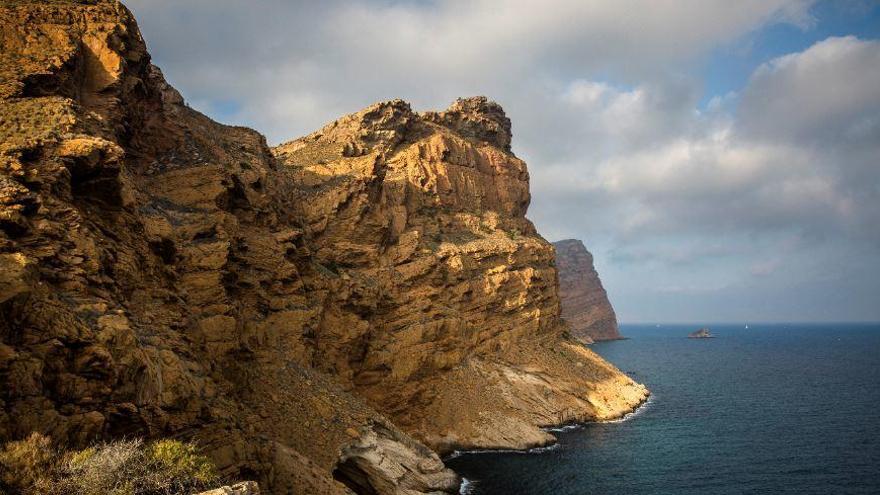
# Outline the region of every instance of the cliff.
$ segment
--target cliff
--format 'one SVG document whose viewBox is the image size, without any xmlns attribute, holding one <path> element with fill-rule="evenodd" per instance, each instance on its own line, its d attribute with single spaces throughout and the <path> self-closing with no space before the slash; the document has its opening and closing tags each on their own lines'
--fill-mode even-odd
<svg viewBox="0 0 880 495">
<path fill-rule="evenodd" d="M 553 440 L 539 425 L 621 416 L 645 399 L 647 391 L 590 351 L 563 337 L 553 250 L 524 216 L 529 202 L 527 166 L 510 152 L 510 123 L 499 106 L 481 98 L 461 100 L 444 112 L 415 113 L 402 101 L 383 102 L 337 121 L 311 135 L 270 149 L 261 135 L 247 128 L 223 126 L 189 108 L 152 63 L 131 14 L 115 1 L 83 0 L 76 2 L 9 1 L 0 6 L 0 389 L 0 442 L 39 431 L 62 443 L 81 446 L 100 438 L 172 436 L 195 439 L 230 479 L 255 479 L 271 493 L 429 493 L 457 491 L 458 479 L 436 455 L 461 447 L 529 447 Z"/>
<path fill-rule="evenodd" d="M 559 285 L 562 316 L 569 326 L 569 330 L 573 336 L 585 343 L 606 340 L 613 340 L 622 338 L 618 330 L 617 319 L 594 265 L 592 256 L 580 240 L 570 239 L 553 243 L 556 250 L 557 268 L 559 272 Z"/>
<path fill-rule="evenodd" d="M 275 148 L 273 153 L 303 187 L 296 197 L 308 236 L 313 262 L 332 271 L 331 277 L 319 279 L 309 292 L 322 295 L 318 305 L 324 310 L 314 338 L 318 343 L 311 357 L 313 366 L 335 376 L 417 438 L 442 454 L 456 448 L 521 448 L 545 443 L 552 438 L 537 426 L 570 421 L 616 416 L 640 400 L 645 392 L 591 352 L 563 339 L 553 247 L 539 236 L 525 214 L 530 200 L 526 164 L 510 153 L 510 122 L 498 105 L 483 98 L 461 99 L 444 112 L 416 113 L 403 101 L 383 102 L 329 124 L 318 132 Z"/>
</svg>

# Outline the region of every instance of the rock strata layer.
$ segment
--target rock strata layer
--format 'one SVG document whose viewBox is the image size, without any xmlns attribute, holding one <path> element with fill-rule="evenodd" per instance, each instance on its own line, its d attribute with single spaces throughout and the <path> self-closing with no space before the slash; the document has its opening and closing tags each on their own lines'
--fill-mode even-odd
<svg viewBox="0 0 880 495">
<path fill-rule="evenodd" d="M 325 344 L 312 349 L 311 365 L 334 376 L 413 435 L 442 454 L 456 448 L 526 448 L 553 440 L 539 425 L 616 416 L 642 399 L 645 391 L 589 351 L 563 339 L 559 316 L 559 297 L 553 247 L 540 236 L 525 215 L 530 199 L 526 164 L 510 152 L 510 122 L 498 105 L 483 98 L 460 99 L 444 112 L 415 113 L 404 101 L 383 102 L 338 120 L 310 135 L 278 146 L 272 152 L 302 186 L 295 201 L 301 209 L 314 263 L 331 273 L 309 292 L 324 295 L 317 304 L 324 310 L 314 339 Z"/>
<path fill-rule="evenodd" d="M 0 441 L 21 438 L 37 430 L 73 447 L 119 436 L 194 438 L 229 479 L 256 479 L 267 493 L 436 493 L 457 491 L 458 479 L 437 456 L 456 448 L 528 447 L 553 441 L 539 426 L 620 416 L 646 399 L 647 391 L 583 346 L 564 338 L 553 250 L 525 217 L 529 199 L 527 166 L 510 152 L 510 123 L 500 106 L 483 98 L 462 99 L 444 112 L 416 113 L 403 101 L 382 102 L 272 150 L 255 130 L 221 125 L 189 108 L 152 63 L 131 13 L 116 1 L 41 2 L 15 0 L 0 7 Z"/>
<path fill-rule="evenodd" d="M 622 338 L 619 332 L 616 316 L 594 265 L 592 256 L 580 240 L 569 239 L 553 243 L 556 250 L 557 268 L 559 272 L 559 281 L 562 316 L 569 327 L 570 334 L 584 343 L 591 343 L 595 341 L 614 340 Z"/>
</svg>

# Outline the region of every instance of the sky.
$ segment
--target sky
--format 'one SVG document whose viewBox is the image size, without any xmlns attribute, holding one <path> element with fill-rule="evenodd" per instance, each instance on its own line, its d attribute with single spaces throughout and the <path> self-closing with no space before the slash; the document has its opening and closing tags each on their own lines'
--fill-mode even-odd
<svg viewBox="0 0 880 495">
<path fill-rule="evenodd" d="M 256 128 L 274 145 L 309 133 L 326 123 L 379 101 L 402 97 L 417 110 L 443 109 L 459 96 L 485 95 L 501 104 L 513 122 L 513 151 L 530 165 L 532 200 L 528 215 L 546 239 L 581 238 L 594 255 L 596 265 L 621 322 L 743 322 L 880 321 L 880 2 L 853 0 L 679 0 L 553 1 L 497 0 L 299 2 L 279 0 L 128 0 L 156 63 L 191 106 L 222 122 Z"/>
</svg>

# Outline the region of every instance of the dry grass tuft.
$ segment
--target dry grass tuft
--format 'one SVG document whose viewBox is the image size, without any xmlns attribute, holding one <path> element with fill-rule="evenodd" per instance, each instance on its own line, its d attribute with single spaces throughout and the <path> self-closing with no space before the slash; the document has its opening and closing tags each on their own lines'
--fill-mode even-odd
<svg viewBox="0 0 880 495">
<path fill-rule="evenodd" d="M 122 440 L 100 444 L 78 451 L 62 451 L 54 448 L 47 437 L 34 433 L 25 440 L 7 443 L 0 450 L 0 495 L 31 495 L 49 493 L 60 495 L 167 495 L 188 494 L 210 488 L 220 483 L 215 467 L 207 458 L 199 454 L 195 445 L 174 440 L 161 440 L 146 444 L 139 440 Z"/>
</svg>

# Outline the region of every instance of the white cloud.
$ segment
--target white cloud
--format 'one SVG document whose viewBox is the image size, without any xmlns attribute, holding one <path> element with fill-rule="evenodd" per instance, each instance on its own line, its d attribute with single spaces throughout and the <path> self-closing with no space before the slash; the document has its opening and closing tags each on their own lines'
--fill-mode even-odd
<svg viewBox="0 0 880 495">
<path fill-rule="evenodd" d="M 265 0 L 258 5 L 234 0 L 129 0 L 128 4 L 138 17 L 149 46 L 171 81 L 189 99 L 235 100 L 244 103 L 240 112 L 226 118 L 253 125 L 275 142 L 305 134 L 343 113 L 353 112 L 377 100 L 401 97 L 420 107 L 441 107 L 458 96 L 487 93 L 507 106 L 527 96 L 544 80 L 567 82 L 597 71 L 612 71 L 622 80 L 638 82 L 666 72 L 669 65 L 688 60 L 772 22 L 787 22 L 802 26 L 810 24 L 807 0 L 753 0 L 733 3 L 726 0 L 694 0 L 677 2 L 560 0 L 544 2 L 522 0 L 499 2 L 495 0 L 385 3 L 361 0 L 349 2 L 296 2 Z M 513 115 L 523 121 L 529 114 Z"/>
<path fill-rule="evenodd" d="M 742 95 L 739 116 L 743 133 L 755 138 L 776 139 L 780 137 L 800 140 L 817 144 L 858 142 L 867 139 L 876 143 L 880 136 L 880 41 L 865 41 L 850 36 L 829 38 L 812 46 L 805 51 L 777 58 L 763 65 L 756 70 Z"/>
<path fill-rule="evenodd" d="M 880 114 L 878 42 L 847 38 L 829 38 L 801 52 L 778 58 L 757 69 L 746 87 L 703 112 L 695 111 L 694 97 L 669 98 L 662 83 L 623 89 L 603 82 L 579 81 L 561 97 L 583 114 L 565 121 L 574 128 L 568 135 L 589 135 L 591 142 L 602 143 L 602 149 L 579 160 L 567 154 L 546 154 L 551 164 L 533 172 L 536 223 L 553 237 L 585 237 L 598 252 L 597 262 L 610 281 L 605 284 L 624 301 L 623 315 L 643 314 L 645 306 L 663 314 L 664 308 L 653 303 L 636 284 L 654 286 L 666 297 L 721 290 L 741 305 L 750 289 L 782 300 L 799 297 L 815 301 L 821 286 L 832 292 L 852 293 L 876 286 L 880 268 L 876 254 L 880 241 L 880 138 L 872 125 Z M 838 300 L 834 308 L 808 308 L 819 318 L 828 317 L 849 304 Z M 711 303 L 717 309 L 725 304 L 720 296 Z M 673 105 L 654 105 L 649 101 L 674 101 Z M 779 303 L 789 311 L 797 304 Z M 590 214 L 565 216 L 575 210 Z M 772 305 L 760 311 L 772 315 Z"/>
<path fill-rule="evenodd" d="M 628 235 L 677 232 L 708 236 L 731 228 L 749 235 L 768 230 L 786 229 L 813 236 L 859 235 L 872 228 L 879 197 L 876 186 L 880 181 L 880 141 L 870 133 L 842 142 L 833 139 L 842 126 L 826 121 L 844 114 L 849 122 L 872 122 L 880 111 L 880 62 L 860 71 L 856 68 L 875 58 L 880 61 L 880 43 L 849 38 L 822 41 L 801 53 L 784 56 L 759 68 L 742 94 L 737 115 L 696 113 L 693 98 L 661 94 L 667 87 L 618 89 L 605 83 L 578 81 L 561 97 L 582 112 L 580 123 L 572 119 L 573 134 L 587 134 L 606 149 L 584 161 L 559 160 L 534 175 L 539 192 L 557 191 L 574 204 L 596 194 L 612 207 L 605 225 L 591 218 L 588 226 L 570 227 L 631 240 Z M 820 125 L 828 126 L 826 137 L 801 132 L 805 125 L 817 132 Z M 857 97 L 837 95 L 841 88 L 860 91 Z M 751 132 L 758 125 L 772 126 L 772 132 Z M 814 81 L 818 74 L 825 76 L 821 84 Z"/>
</svg>

